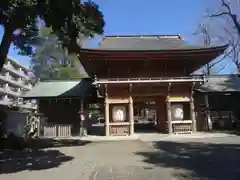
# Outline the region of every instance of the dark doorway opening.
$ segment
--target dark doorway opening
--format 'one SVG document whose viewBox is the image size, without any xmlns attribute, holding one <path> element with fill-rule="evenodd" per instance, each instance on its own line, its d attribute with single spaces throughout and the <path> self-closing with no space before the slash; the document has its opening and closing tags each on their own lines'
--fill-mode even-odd
<svg viewBox="0 0 240 180">
<path fill-rule="evenodd" d="M 157 122 L 156 103 L 155 101 L 146 101 L 142 102 L 135 102 L 134 105 L 134 131 L 137 133 L 143 133 L 154 132 L 156 131 L 155 127 Z"/>
</svg>

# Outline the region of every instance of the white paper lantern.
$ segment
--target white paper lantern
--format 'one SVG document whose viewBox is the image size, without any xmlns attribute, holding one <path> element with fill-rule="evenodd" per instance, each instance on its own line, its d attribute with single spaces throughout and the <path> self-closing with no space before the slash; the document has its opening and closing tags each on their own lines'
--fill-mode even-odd
<svg viewBox="0 0 240 180">
<path fill-rule="evenodd" d="M 113 116 L 112 114 L 113 117 L 112 117 L 114 121 L 124 121 L 126 117 L 126 108 L 123 106 L 114 106 L 112 110 L 113 114 L 112 112 Z"/>
<path fill-rule="evenodd" d="M 178 107 L 179 108 L 174 109 L 174 114 L 175 118 L 179 119 L 183 119 L 183 109 Z"/>
<path fill-rule="evenodd" d="M 183 105 L 181 104 L 173 104 L 171 110 L 172 108 L 171 112 L 172 110 L 172 120 L 183 120 L 184 116 Z"/>
</svg>

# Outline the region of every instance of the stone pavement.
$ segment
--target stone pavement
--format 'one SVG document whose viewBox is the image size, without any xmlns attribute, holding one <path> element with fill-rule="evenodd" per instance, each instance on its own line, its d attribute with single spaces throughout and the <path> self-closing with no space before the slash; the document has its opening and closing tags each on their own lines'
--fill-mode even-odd
<svg viewBox="0 0 240 180">
<path fill-rule="evenodd" d="M 25 154 L 25 157 L 16 159 L 1 160 L 1 171 L 0 179 L 3 180 L 73 180 L 106 180 L 110 179 L 121 180 L 133 180 L 158 179 L 159 175 L 165 180 L 171 179 L 169 168 L 164 169 L 160 168 L 154 168 L 154 166 L 148 163 L 144 162 L 144 157 L 135 153 L 138 151 L 147 151 L 151 150 L 148 145 L 140 141 L 120 141 L 116 142 L 111 142 L 91 143 L 84 146 L 72 147 L 65 147 L 54 149 L 46 149 L 44 153 L 35 154 L 35 156 L 31 158 Z"/>
<path fill-rule="evenodd" d="M 203 138 L 192 139 L 189 143 L 186 137 L 183 142 L 173 141 L 166 141 L 144 142 L 139 140 L 129 141 L 99 142 L 94 142 L 80 146 L 51 148 L 29 152 L 1 152 L 0 157 L 0 180 L 113 180 L 168 180 L 211 180 L 236 180 L 240 179 L 240 162 L 238 157 L 240 157 L 240 146 L 239 137 L 224 137 L 219 138 L 209 138 L 207 143 Z M 232 142 L 227 144 L 224 142 Z"/>
</svg>

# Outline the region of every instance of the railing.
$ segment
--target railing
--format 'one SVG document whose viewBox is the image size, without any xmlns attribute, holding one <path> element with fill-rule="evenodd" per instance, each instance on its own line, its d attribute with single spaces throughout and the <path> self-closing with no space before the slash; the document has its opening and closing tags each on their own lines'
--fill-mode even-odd
<svg viewBox="0 0 240 180">
<path fill-rule="evenodd" d="M 171 122 L 172 124 L 173 133 L 180 134 L 191 133 L 192 131 L 192 121 L 190 120 L 185 120 L 181 121 L 173 121 Z"/>
<path fill-rule="evenodd" d="M 5 84 L 0 84 L 0 91 L 5 93 L 6 91 Z"/>
<path fill-rule="evenodd" d="M 20 81 L 19 81 L 18 77 L 15 77 L 11 75 L 9 75 L 10 80 L 20 83 L 22 82 Z"/>
<path fill-rule="evenodd" d="M 1 73 L 0 74 L 0 79 L 4 81 L 12 84 L 16 86 L 24 88 L 28 90 L 32 89 L 31 88 L 30 86 L 23 83 L 23 81 L 20 81 L 16 80 L 10 76 L 9 75 L 7 76 Z"/>
<path fill-rule="evenodd" d="M 165 77 L 147 78 L 118 78 L 100 79 L 98 80 L 97 78 L 94 83 L 95 84 L 107 84 L 130 83 L 166 83 L 183 82 L 206 82 L 206 80 L 205 76 L 189 76 L 185 77 Z"/>
<path fill-rule="evenodd" d="M 37 105 L 32 103 L 18 102 L 12 104 L 13 106 L 27 109 L 37 109 Z"/>
<path fill-rule="evenodd" d="M 56 137 L 57 135 L 57 129 L 56 125 L 51 125 L 47 124 L 49 125 L 44 125 L 44 137 Z"/>
<path fill-rule="evenodd" d="M 13 96 L 18 96 L 16 97 L 20 96 L 21 92 L 20 94 L 20 91 L 18 91 L 14 88 L 13 87 L 9 87 L 5 89 L 7 90 L 6 91 L 7 93 L 12 95 Z"/>
<path fill-rule="evenodd" d="M 71 125 L 54 124 L 53 124 L 45 124 L 44 127 L 44 137 L 70 137 L 71 135 Z"/>
<path fill-rule="evenodd" d="M 10 64 L 5 64 L 3 68 L 21 77 L 25 78 L 28 76 L 22 71 L 18 70 Z"/>
<path fill-rule="evenodd" d="M 8 88 L 12 91 L 15 92 L 20 92 L 18 90 L 19 88 L 9 86 Z"/>
</svg>

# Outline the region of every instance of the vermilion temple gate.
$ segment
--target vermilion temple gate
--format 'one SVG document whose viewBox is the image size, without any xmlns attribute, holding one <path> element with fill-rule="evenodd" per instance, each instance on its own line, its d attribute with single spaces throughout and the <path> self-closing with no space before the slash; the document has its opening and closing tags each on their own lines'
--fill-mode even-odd
<svg viewBox="0 0 240 180">
<path fill-rule="evenodd" d="M 205 80 L 204 76 L 191 76 L 190 74 L 221 54 L 228 46 L 216 46 L 212 47 L 200 46 L 191 46 L 186 44 L 181 37 L 177 35 L 171 36 L 106 36 L 100 43 L 99 48 L 93 49 L 80 49 L 81 61 L 85 69 L 91 77 L 95 78 L 95 84 L 98 86 L 100 95 L 105 99 L 105 135 L 132 135 L 134 132 L 134 103 L 141 102 L 154 102 L 156 111 L 156 127 L 158 131 L 167 133 L 190 132 L 196 131 L 196 119 L 193 95 L 193 88 L 204 82 Z"/>
</svg>

